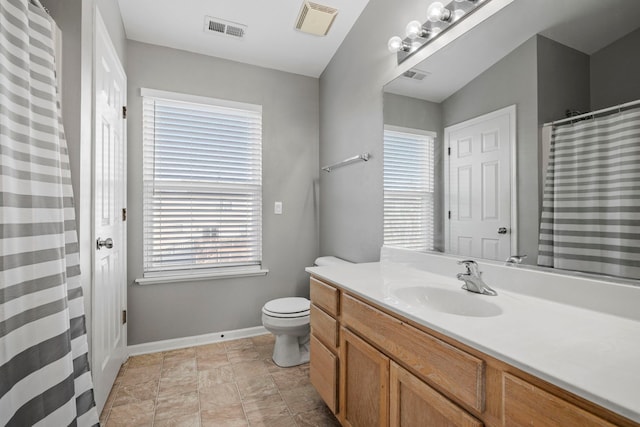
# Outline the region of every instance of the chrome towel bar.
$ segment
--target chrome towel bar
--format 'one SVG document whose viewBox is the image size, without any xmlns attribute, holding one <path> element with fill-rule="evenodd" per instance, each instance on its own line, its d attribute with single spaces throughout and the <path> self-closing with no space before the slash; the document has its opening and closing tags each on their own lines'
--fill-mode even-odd
<svg viewBox="0 0 640 427">
<path fill-rule="evenodd" d="M 367 161 L 370 159 L 370 155 L 367 151 L 366 153 L 360 154 L 346 159 L 334 164 L 322 167 L 322 170 L 329 172 L 336 168 L 348 165 L 358 161 Z"/>
</svg>

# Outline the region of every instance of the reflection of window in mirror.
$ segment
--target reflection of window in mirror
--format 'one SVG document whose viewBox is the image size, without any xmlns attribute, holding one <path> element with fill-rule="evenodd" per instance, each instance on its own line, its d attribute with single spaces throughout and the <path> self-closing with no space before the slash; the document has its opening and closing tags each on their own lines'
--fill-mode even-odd
<svg viewBox="0 0 640 427">
<path fill-rule="evenodd" d="M 434 249 L 434 141 L 437 133 L 421 130 L 385 125 L 384 132 L 384 244 L 402 247 L 422 251 Z"/>
</svg>

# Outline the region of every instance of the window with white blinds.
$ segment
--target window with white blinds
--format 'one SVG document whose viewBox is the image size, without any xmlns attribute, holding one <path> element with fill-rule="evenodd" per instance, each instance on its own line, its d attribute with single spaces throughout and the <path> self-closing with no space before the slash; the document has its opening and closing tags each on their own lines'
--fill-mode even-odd
<svg viewBox="0 0 640 427">
<path fill-rule="evenodd" d="M 384 244 L 419 250 L 433 250 L 434 244 L 434 138 L 435 134 L 423 131 L 385 126 L 384 135 Z"/>
<path fill-rule="evenodd" d="M 144 213 L 143 236 L 145 277 L 153 277 L 169 274 L 198 274 L 260 267 L 262 256 L 262 108 L 257 106 L 143 89 L 143 135 L 144 157 L 143 174 L 144 190 L 143 199 Z"/>
</svg>

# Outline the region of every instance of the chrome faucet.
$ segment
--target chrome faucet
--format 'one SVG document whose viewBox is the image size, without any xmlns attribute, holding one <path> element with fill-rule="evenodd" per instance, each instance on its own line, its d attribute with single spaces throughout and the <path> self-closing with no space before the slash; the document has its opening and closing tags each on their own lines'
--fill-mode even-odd
<svg viewBox="0 0 640 427">
<path fill-rule="evenodd" d="M 505 261 L 506 263 L 506 265 L 514 265 L 521 264 L 526 257 L 527 259 L 527 255 L 512 255 Z"/>
<path fill-rule="evenodd" d="M 464 265 L 466 268 L 466 272 L 457 274 L 457 279 L 464 282 L 462 289 L 472 292 L 487 295 L 496 296 L 497 292 L 484 283 L 481 277 L 481 273 L 478 269 L 478 264 L 472 260 L 464 260 L 457 263 L 460 265 Z"/>
</svg>

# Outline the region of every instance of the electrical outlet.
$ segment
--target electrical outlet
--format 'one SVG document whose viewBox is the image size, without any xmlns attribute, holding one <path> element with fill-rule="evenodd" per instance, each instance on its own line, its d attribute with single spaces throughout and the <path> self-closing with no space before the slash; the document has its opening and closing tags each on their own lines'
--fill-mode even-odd
<svg viewBox="0 0 640 427">
<path fill-rule="evenodd" d="M 283 213 L 283 203 L 280 201 L 276 201 L 274 205 L 274 213 L 278 215 L 279 215 Z"/>
</svg>

